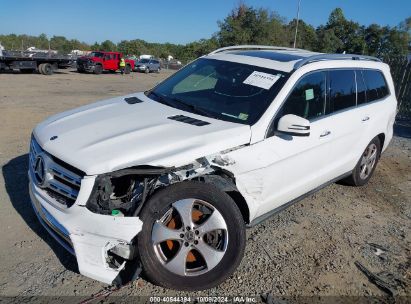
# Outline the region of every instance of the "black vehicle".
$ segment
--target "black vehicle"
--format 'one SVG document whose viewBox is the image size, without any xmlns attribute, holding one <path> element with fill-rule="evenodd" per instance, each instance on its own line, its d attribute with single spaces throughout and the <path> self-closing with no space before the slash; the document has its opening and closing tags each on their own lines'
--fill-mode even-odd
<svg viewBox="0 0 411 304">
<path fill-rule="evenodd" d="M 55 71 L 60 68 L 65 68 L 70 67 L 72 63 L 72 59 L 67 56 L 59 55 L 51 53 L 40 53 L 12 51 L 6 51 L 0 49 L 0 71 L 6 69 L 14 70 L 15 69 L 19 69 L 23 73 L 31 73 L 37 70 L 40 73 L 44 75 L 51 75 Z"/>
</svg>

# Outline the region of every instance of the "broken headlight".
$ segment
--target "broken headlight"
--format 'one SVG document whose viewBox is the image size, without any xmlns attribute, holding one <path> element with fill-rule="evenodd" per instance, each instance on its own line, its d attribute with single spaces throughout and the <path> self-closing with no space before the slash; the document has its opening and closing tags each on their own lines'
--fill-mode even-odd
<svg viewBox="0 0 411 304">
<path fill-rule="evenodd" d="M 134 175 L 126 175 L 117 177 L 105 176 L 97 177 L 94 187 L 86 206 L 91 212 L 108 215 L 112 213 L 114 209 L 120 211 L 125 215 L 132 215 L 134 212 L 138 204 L 141 200 L 144 192 L 144 178 Z"/>
</svg>

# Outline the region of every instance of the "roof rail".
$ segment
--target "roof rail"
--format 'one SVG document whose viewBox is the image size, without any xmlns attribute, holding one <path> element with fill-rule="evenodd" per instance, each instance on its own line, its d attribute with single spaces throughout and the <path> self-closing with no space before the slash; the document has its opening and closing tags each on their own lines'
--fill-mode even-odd
<svg viewBox="0 0 411 304">
<path fill-rule="evenodd" d="M 362 55 L 352 54 L 318 54 L 320 55 L 315 55 L 307 57 L 295 63 L 294 68 L 295 70 L 307 64 L 320 61 L 333 60 L 363 60 L 370 61 L 381 62 L 381 60 L 375 57 Z"/>
<path fill-rule="evenodd" d="M 226 51 L 237 50 L 277 50 L 296 51 L 301 51 L 301 49 L 292 48 L 284 47 L 273 46 L 255 45 L 240 45 L 238 46 L 230 46 L 217 49 L 209 53 L 208 55 L 212 55 L 218 53 Z"/>
</svg>

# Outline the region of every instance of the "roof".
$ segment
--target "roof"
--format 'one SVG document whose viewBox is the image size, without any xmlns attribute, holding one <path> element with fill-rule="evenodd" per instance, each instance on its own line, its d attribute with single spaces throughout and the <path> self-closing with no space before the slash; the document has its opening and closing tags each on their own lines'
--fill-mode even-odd
<svg viewBox="0 0 411 304">
<path fill-rule="evenodd" d="M 222 60 L 236 62 L 270 68 L 286 72 L 290 72 L 310 63 L 328 60 L 357 60 L 380 61 L 380 60 L 374 57 L 351 54 L 329 54 L 313 52 L 301 49 L 267 46 L 262 46 L 244 45 L 242 46 L 236 46 L 221 48 L 214 51 L 207 55 L 207 57 Z"/>
</svg>

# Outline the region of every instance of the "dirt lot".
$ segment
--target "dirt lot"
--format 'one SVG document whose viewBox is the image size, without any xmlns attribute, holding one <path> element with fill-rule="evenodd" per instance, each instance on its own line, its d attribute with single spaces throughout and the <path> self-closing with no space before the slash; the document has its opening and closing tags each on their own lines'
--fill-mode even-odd
<svg viewBox="0 0 411 304">
<path fill-rule="evenodd" d="M 383 155 L 373 178 L 367 186 L 360 188 L 332 185 L 307 198 L 260 225 L 247 231 L 248 242 L 244 259 L 236 273 L 219 287 L 191 295 L 254 295 L 258 297 L 268 293 L 274 296 L 365 296 L 370 295 L 381 296 L 386 294 L 369 281 L 353 262 L 359 261 L 370 270 L 392 284 L 392 289 L 396 294 L 411 297 L 411 138 L 395 137 L 387 151 Z M 0 295 L 27 295 L 80 296 L 86 298 L 104 289 L 105 285 L 79 275 L 75 259 L 61 248 L 46 232 L 37 221 L 29 203 L 26 172 L 28 167 L 27 149 L 31 131 L 36 124 L 52 114 L 102 99 L 148 89 L 170 73 L 163 71 L 159 74 L 134 74 L 122 76 L 118 74 L 86 75 L 67 70 L 51 76 L 12 74 L 0 74 L 0 162 L 2 174 L 0 174 Z M 117 291 L 112 295 L 183 295 L 177 292 L 156 287 L 142 278 Z"/>
</svg>

